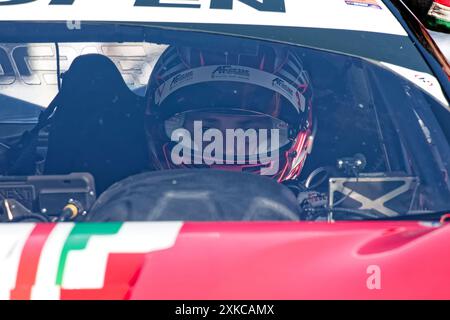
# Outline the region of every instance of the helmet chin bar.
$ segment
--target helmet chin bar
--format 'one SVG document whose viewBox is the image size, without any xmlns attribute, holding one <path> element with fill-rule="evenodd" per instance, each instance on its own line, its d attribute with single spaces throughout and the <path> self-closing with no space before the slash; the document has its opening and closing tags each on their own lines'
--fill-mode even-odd
<svg viewBox="0 0 450 320">
<path fill-rule="evenodd" d="M 163 155 L 164 159 L 162 159 L 166 164 L 166 168 L 171 169 L 178 169 L 182 168 L 186 169 L 191 168 L 207 168 L 226 171 L 241 172 L 249 172 L 247 173 L 265 175 L 262 173 L 264 169 L 266 170 L 275 166 L 280 166 L 280 162 L 285 162 L 276 156 L 277 160 L 271 161 L 267 163 L 257 162 L 259 163 L 247 163 L 248 158 L 245 164 L 237 163 L 229 163 L 224 162 L 224 164 L 207 164 L 203 162 L 200 164 L 191 161 L 191 164 L 181 163 L 183 164 L 174 164 L 171 160 L 171 148 L 172 142 L 168 142 L 163 145 Z M 288 151 L 285 151 L 286 147 L 279 149 L 280 154 L 287 154 Z M 272 178 L 277 177 L 277 174 L 268 174 L 264 176 Z M 192 156 L 192 161 L 195 158 Z"/>
</svg>

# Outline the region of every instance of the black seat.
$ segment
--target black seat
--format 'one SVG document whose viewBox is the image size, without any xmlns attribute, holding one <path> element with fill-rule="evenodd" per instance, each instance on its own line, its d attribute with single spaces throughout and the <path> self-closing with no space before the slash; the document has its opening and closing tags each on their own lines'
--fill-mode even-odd
<svg viewBox="0 0 450 320">
<path fill-rule="evenodd" d="M 138 96 L 131 91 L 123 80 L 122 76 L 112 61 L 103 55 L 91 54 L 78 57 L 73 62 L 70 68 L 63 76 L 62 86 L 57 99 L 57 108 L 52 118 L 49 133 L 48 149 L 44 174 L 66 174 L 74 172 L 89 172 L 94 176 L 98 193 L 102 192 L 112 184 L 129 176 L 144 171 L 148 163 L 144 125 L 144 99 Z"/>
</svg>

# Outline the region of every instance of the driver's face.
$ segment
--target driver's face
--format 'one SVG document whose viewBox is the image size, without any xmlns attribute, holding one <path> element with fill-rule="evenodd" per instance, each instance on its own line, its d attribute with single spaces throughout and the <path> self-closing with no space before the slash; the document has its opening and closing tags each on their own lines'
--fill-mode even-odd
<svg viewBox="0 0 450 320">
<path fill-rule="evenodd" d="M 248 138 L 240 143 L 228 143 L 231 141 L 224 141 L 225 152 L 228 154 L 235 152 L 232 154 L 238 155 L 249 156 L 257 154 L 261 147 L 259 144 L 263 143 L 262 147 L 269 148 L 268 143 L 269 143 L 268 138 L 273 127 L 272 119 L 268 116 L 255 114 L 235 114 L 223 112 L 205 111 L 201 111 L 197 112 L 187 113 L 184 122 L 184 128 L 193 133 L 195 130 L 195 122 L 200 120 L 202 124 L 203 134 L 210 129 L 219 130 L 224 138 L 228 137 L 228 130 L 232 130 L 233 133 L 237 130 L 242 130 L 246 132 L 249 130 L 253 130 L 255 139 Z M 259 135 L 260 129 L 266 129 L 266 135 Z M 205 148 L 209 141 L 203 141 Z"/>
</svg>

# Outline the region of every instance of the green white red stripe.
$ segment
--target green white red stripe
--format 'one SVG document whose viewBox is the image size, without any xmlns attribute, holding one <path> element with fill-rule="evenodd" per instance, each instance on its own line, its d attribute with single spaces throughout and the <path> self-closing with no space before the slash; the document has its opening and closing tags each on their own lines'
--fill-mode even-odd
<svg viewBox="0 0 450 320">
<path fill-rule="evenodd" d="M 122 256 L 126 255 L 128 265 L 120 267 L 120 274 L 113 275 L 112 285 L 115 278 L 120 278 L 120 283 L 127 284 L 136 273 L 136 269 L 142 264 L 145 254 L 154 251 L 168 249 L 174 245 L 182 225 L 181 221 L 173 223 L 142 223 L 64 224 L 27 224 L 15 226 L 9 225 L 0 226 L 0 299 L 60 299 L 64 291 L 69 294 L 74 294 L 94 290 L 104 290 L 106 285 L 105 278 L 109 265 L 115 261 L 120 262 Z M 124 287 L 113 293 L 122 295 L 129 289 Z M 110 291 L 110 297 L 116 298 Z"/>
<path fill-rule="evenodd" d="M 429 11 L 428 15 L 434 18 L 436 24 L 442 25 L 447 27 L 450 28 L 450 1 L 445 0 L 442 0 L 438 1 L 434 1 Z"/>
</svg>

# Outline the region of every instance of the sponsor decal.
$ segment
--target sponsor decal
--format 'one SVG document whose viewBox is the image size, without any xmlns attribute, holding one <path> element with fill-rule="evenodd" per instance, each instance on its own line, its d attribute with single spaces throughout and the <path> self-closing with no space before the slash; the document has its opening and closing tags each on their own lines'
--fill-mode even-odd
<svg viewBox="0 0 450 320">
<path fill-rule="evenodd" d="M 305 108 L 305 99 L 303 95 L 293 86 L 288 83 L 284 80 L 280 78 L 276 77 L 272 82 L 272 86 L 273 88 L 277 88 L 282 91 L 286 94 L 291 98 L 291 101 L 295 102 L 297 108 L 304 112 Z"/>
<path fill-rule="evenodd" d="M 378 4 L 377 0 L 345 0 L 346 5 L 350 5 L 364 7 L 379 9 L 381 10 L 383 8 Z"/>
<path fill-rule="evenodd" d="M 294 92 L 293 88 L 283 80 L 280 78 L 275 78 L 272 82 L 272 86 L 275 87 L 279 88 L 292 97 L 294 93 Z"/>
<path fill-rule="evenodd" d="M 186 82 L 192 81 L 193 77 L 193 71 L 189 71 L 189 72 L 179 74 L 175 76 L 172 80 L 170 85 L 170 89 L 173 89 Z"/>
<path fill-rule="evenodd" d="M 172 223 L 112 223 L 94 224 L 27 224 L 20 226 L 21 230 L 14 230 L 18 227 L 8 225 L 0 226 L 0 240 L 5 240 L 0 248 L 0 299 L 41 299 L 82 298 L 89 294 L 118 299 L 126 297 L 129 285 L 141 266 L 145 255 L 154 251 L 167 249 L 173 246 L 182 226 L 181 221 Z"/>
<path fill-rule="evenodd" d="M 427 73 L 424 73 L 413 70 L 395 65 L 384 62 L 381 62 L 382 65 L 402 76 L 430 94 L 450 110 L 448 101 L 443 92 L 439 82 L 434 76 Z"/>
<path fill-rule="evenodd" d="M 256 69 L 233 65 L 215 65 L 196 68 L 173 77 L 164 82 L 156 91 L 154 99 L 156 105 L 161 105 L 167 97 L 176 91 L 184 87 L 201 83 L 205 83 L 215 81 L 222 81 L 239 82 L 249 84 L 257 85 L 277 92 L 287 99 L 298 111 L 304 111 L 306 103 L 303 95 L 297 88 L 286 81 L 277 77 L 275 79 L 273 74 Z"/>
<path fill-rule="evenodd" d="M 431 87 L 433 87 L 435 84 L 430 77 L 425 76 L 427 75 L 420 74 L 416 74 L 415 76 L 416 82 L 418 81 L 422 82 L 424 86 Z"/>
<path fill-rule="evenodd" d="M 220 66 L 215 69 L 212 73 L 211 77 L 212 79 L 223 78 L 234 78 L 249 79 L 250 77 L 250 71 L 249 69 L 241 68 L 229 65 L 225 65 L 227 66 Z"/>
</svg>

